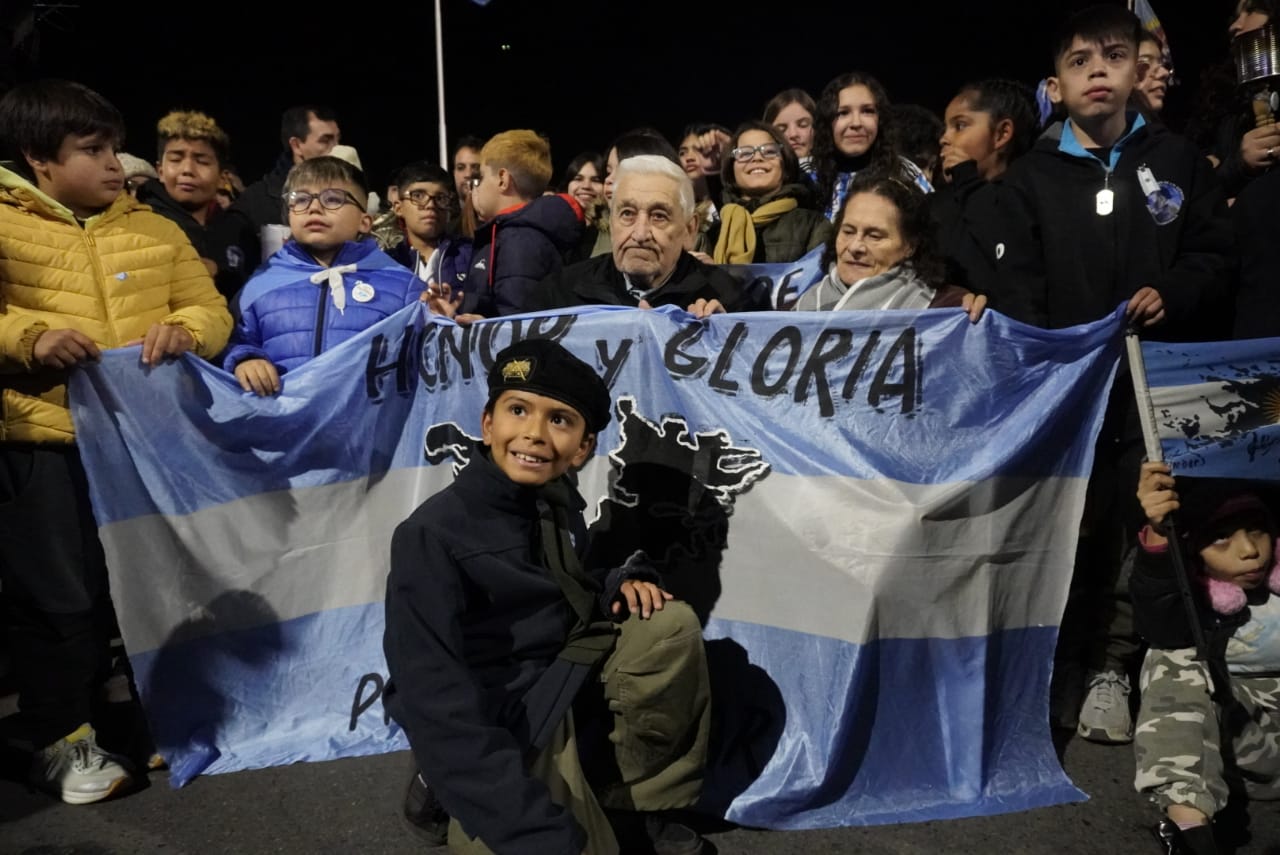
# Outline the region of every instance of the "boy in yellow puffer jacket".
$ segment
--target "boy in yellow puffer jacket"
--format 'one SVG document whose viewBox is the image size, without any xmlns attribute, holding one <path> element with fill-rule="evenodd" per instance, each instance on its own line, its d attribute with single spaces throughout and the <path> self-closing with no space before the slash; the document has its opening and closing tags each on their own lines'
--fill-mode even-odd
<svg viewBox="0 0 1280 855">
<path fill-rule="evenodd" d="M 0 100 L 0 191 L 0 575 L 9 612 L 6 617 L 19 696 L 19 734 L 34 747 L 31 781 L 74 805 L 98 801 L 129 786 L 127 763 L 97 746 L 90 708 L 104 678 L 112 616 L 104 555 L 97 532 L 67 401 L 67 373 L 78 364 L 96 360 L 102 350 L 140 343 L 143 366 L 190 351 L 208 358 L 223 349 L 232 326 L 227 306 L 187 238 L 178 227 L 121 191 L 125 176 L 116 155 L 125 131 L 120 113 L 99 94 L 75 82 L 46 80 L 16 86 Z M 149 412 L 140 418 L 159 419 L 165 414 Z"/>
</svg>

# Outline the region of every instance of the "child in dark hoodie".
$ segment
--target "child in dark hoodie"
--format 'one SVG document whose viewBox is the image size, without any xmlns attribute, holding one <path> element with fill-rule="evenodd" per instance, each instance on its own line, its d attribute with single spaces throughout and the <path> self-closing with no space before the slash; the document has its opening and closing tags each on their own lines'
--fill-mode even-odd
<svg viewBox="0 0 1280 855">
<path fill-rule="evenodd" d="M 1280 799 L 1280 595 L 1280 570 L 1275 553 L 1276 519 L 1256 487 L 1244 482 L 1200 479 L 1178 494 L 1167 463 L 1144 463 L 1137 492 L 1148 522 L 1139 535 L 1139 556 L 1130 585 L 1138 631 L 1150 645 L 1141 669 L 1141 706 L 1135 735 L 1136 787 L 1166 812 L 1155 831 L 1168 852 L 1217 853 L 1211 819 L 1222 811 L 1233 791 L 1243 790 L 1253 799 Z M 1190 573 L 1197 618 L 1204 632 L 1205 656 L 1199 659 L 1190 622 L 1170 558 L 1164 522 L 1175 509 L 1184 525 L 1179 531 Z"/>
<path fill-rule="evenodd" d="M 480 222 L 474 237 L 471 267 L 463 294 L 452 293 L 451 314 L 488 317 L 524 312 L 530 294 L 542 279 L 562 268 L 565 254 L 577 246 L 584 229 L 584 214 L 578 202 L 566 194 L 544 195 L 553 173 L 548 142 L 531 130 L 511 130 L 493 136 L 481 150 L 481 176 L 472 190 L 472 201 Z M 433 302 L 433 309 L 440 311 L 443 307 Z"/>
</svg>

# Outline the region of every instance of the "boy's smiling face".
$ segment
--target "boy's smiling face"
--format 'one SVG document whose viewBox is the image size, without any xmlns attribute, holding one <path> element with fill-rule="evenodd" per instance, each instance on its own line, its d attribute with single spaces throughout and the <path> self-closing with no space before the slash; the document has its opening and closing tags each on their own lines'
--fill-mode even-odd
<svg viewBox="0 0 1280 855">
<path fill-rule="evenodd" d="M 80 219 L 86 219 L 110 206 L 123 189 L 125 176 L 116 154 L 117 141 L 101 133 L 86 135 L 69 134 L 62 142 L 56 157 L 50 160 L 36 160 L 28 155 L 27 160 L 37 178 L 37 185 L 41 191 L 68 208 Z"/>
<path fill-rule="evenodd" d="M 1087 41 L 1077 35 L 1057 63 L 1056 97 L 1066 108 L 1071 119 L 1078 124 L 1098 125 L 1118 115 L 1123 117 L 1130 94 L 1137 83 L 1136 46 L 1117 36 L 1106 37 L 1100 43 Z"/>
<path fill-rule="evenodd" d="M 542 486 L 586 462 L 592 448 L 595 436 L 587 432 L 585 418 L 575 408 L 554 398 L 526 391 L 507 390 L 501 393 L 490 410 L 486 410 L 482 417 L 482 437 L 484 444 L 490 447 L 493 461 L 512 481 L 525 486 Z"/>
</svg>

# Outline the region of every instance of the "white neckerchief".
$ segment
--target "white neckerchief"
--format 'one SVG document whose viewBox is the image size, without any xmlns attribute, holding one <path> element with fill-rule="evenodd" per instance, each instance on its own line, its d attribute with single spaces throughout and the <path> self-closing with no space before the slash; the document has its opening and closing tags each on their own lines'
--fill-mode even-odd
<svg viewBox="0 0 1280 855">
<path fill-rule="evenodd" d="M 352 263 L 328 268 L 311 275 L 310 282 L 317 285 L 327 283 L 335 306 L 341 314 L 345 314 L 346 292 L 344 285 L 343 275 L 347 273 L 354 273 L 357 269 L 357 264 Z"/>
<path fill-rule="evenodd" d="M 442 259 L 439 247 L 430 251 L 429 256 L 423 256 L 420 251 L 417 255 L 418 262 L 416 274 L 421 281 L 428 284 L 439 284 Z"/>
</svg>

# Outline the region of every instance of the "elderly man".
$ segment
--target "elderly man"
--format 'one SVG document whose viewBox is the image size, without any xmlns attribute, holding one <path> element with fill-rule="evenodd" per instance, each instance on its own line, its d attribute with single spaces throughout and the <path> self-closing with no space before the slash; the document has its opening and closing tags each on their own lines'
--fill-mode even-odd
<svg viewBox="0 0 1280 855">
<path fill-rule="evenodd" d="M 532 311 L 588 305 L 627 305 L 647 308 L 665 305 L 680 305 L 699 317 L 740 308 L 741 288 L 736 278 L 714 266 L 702 263 L 687 251 L 696 230 L 694 189 L 684 170 L 663 156 L 642 155 L 624 159 L 617 168 L 611 210 L 612 253 L 569 265 L 544 279 L 530 296 L 526 309 Z"/>
</svg>

